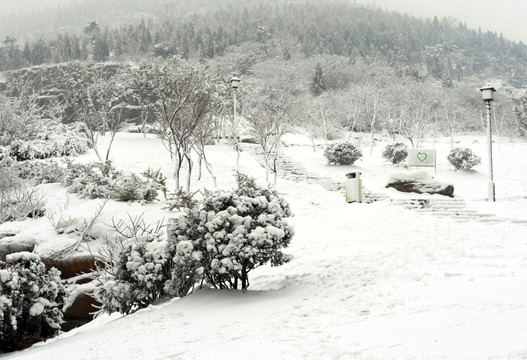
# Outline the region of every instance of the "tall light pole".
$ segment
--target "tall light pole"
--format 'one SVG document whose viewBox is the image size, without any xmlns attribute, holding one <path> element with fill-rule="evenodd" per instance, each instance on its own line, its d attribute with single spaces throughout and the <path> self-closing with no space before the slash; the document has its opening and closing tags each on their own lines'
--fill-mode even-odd
<svg viewBox="0 0 527 360">
<path fill-rule="evenodd" d="M 231 82 L 231 86 L 233 90 L 233 104 L 234 108 L 233 117 L 233 131 L 232 133 L 234 145 L 237 153 L 236 162 L 236 168 L 239 169 L 239 160 L 240 154 L 238 134 L 237 109 L 236 93 L 239 86 L 240 80 L 237 76 L 233 76 L 230 81 Z"/>
<path fill-rule="evenodd" d="M 487 130 L 488 152 L 489 171 L 488 192 L 488 201 L 495 201 L 495 185 L 493 179 L 493 174 L 492 151 L 492 138 L 491 115 L 491 103 L 494 99 L 493 98 L 494 92 L 496 91 L 492 86 L 488 85 L 480 89 L 482 93 L 482 100 L 486 102 L 487 124 Z"/>
</svg>

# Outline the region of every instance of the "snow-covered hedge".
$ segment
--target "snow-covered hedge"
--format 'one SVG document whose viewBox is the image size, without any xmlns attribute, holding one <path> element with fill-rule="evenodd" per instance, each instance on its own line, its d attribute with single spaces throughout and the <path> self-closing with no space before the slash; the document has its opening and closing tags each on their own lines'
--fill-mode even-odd
<svg viewBox="0 0 527 360">
<path fill-rule="evenodd" d="M 170 222 L 167 231 L 167 239 L 161 240 L 157 231 L 147 236 L 136 236 L 123 240 L 117 251 L 108 251 L 109 259 L 104 260 L 106 267 L 100 270 L 98 277 L 100 285 L 95 292 L 95 296 L 103 303 L 101 311 L 129 313 L 145 307 L 161 298 L 186 296 L 195 285 L 204 283 L 219 288 L 246 289 L 249 285 L 249 272 L 262 265 L 269 263 L 273 266 L 282 265 L 290 260 L 290 256 L 283 253 L 283 249 L 288 246 L 294 233 L 292 227 L 284 219 L 292 214 L 288 205 L 275 191 L 256 186 L 254 180 L 240 174 L 238 178 L 238 188 L 229 192 L 206 193 L 203 200 L 197 203 L 184 201 L 195 206 L 188 208 L 180 208 L 177 217 Z"/>
<path fill-rule="evenodd" d="M 393 164 L 397 164 L 405 161 L 408 156 L 408 146 L 403 143 L 395 143 L 389 144 L 384 148 L 382 155 L 384 159 L 385 159 Z"/>
<path fill-rule="evenodd" d="M 81 197 L 93 199 L 98 198 L 109 198 L 121 201 L 153 201 L 157 196 L 158 190 L 164 191 L 163 185 L 150 176 L 146 175 L 139 176 L 135 174 L 127 175 L 116 169 L 110 161 L 102 163 L 96 162 L 85 164 L 77 164 L 70 162 L 67 163 L 66 175 L 63 181 L 63 185 L 68 187 L 68 190 L 73 193 L 78 193 Z"/>
<path fill-rule="evenodd" d="M 102 311 L 110 313 L 117 312 L 127 314 L 148 306 L 158 299 L 168 296 L 165 286 L 170 277 L 170 259 L 166 241 L 162 241 L 156 236 L 147 235 L 124 240 L 122 248 L 115 259 L 107 259 L 106 269 L 100 271 L 99 278 L 100 286 L 95 290 L 95 295 L 102 303 Z"/>
<path fill-rule="evenodd" d="M 8 156 L 18 161 L 37 159 L 44 159 L 52 157 L 72 156 L 76 156 L 87 151 L 92 145 L 82 127 L 77 124 L 66 125 L 49 120 L 48 122 L 42 121 L 38 132 L 10 139 L 4 141 L 5 144 L 0 152 L 0 157 L 4 157 Z"/>
<path fill-rule="evenodd" d="M 281 251 L 288 246 L 294 234 L 293 228 L 285 219 L 292 215 L 288 203 L 273 190 L 258 187 L 252 179 L 242 174 L 238 174 L 238 189 L 224 193 L 211 193 L 195 208 L 185 210 L 169 224 L 168 233 L 170 252 L 174 253 L 173 288 L 178 296 L 184 296 L 195 279 L 202 278 L 211 285 L 219 288 L 246 289 L 249 285 L 248 273 L 261 265 L 269 263 L 274 267 L 290 261 L 290 257 Z"/>
<path fill-rule="evenodd" d="M 49 339 L 58 334 L 63 316 L 62 308 L 66 300 L 66 292 L 60 281 L 60 272 L 53 267 L 47 274 L 44 266 L 37 254 L 24 252 L 7 255 L 6 262 L 0 262 L 0 352 L 14 351 L 31 342 Z"/>
<path fill-rule="evenodd" d="M 463 170 L 471 170 L 475 166 L 481 164 L 481 158 L 477 155 L 469 148 L 458 147 L 451 150 L 447 158 L 450 163 L 458 170 L 462 169 Z"/>
<path fill-rule="evenodd" d="M 65 176 L 66 172 L 65 164 L 54 159 L 49 159 L 45 160 L 32 160 L 17 162 L 12 165 L 12 169 L 15 171 L 19 178 L 26 180 L 30 180 L 35 184 L 49 183 L 62 182 Z"/>
<path fill-rule="evenodd" d="M 330 145 L 324 150 L 324 154 L 329 164 L 342 165 L 353 165 L 358 159 L 362 157 L 362 152 L 352 144 L 349 142 L 343 142 Z"/>
</svg>

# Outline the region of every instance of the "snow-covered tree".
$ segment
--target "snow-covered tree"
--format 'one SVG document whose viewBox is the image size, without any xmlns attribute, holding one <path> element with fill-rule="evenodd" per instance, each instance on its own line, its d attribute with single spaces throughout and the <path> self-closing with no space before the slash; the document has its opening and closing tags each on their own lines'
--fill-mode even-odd
<svg viewBox="0 0 527 360">
<path fill-rule="evenodd" d="M 190 192 L 190 182 L 193 163 L 191 156 L 191 151 L 199 139 L 198 135 L 206 132 L 197 130 L 212 126 L 210 113 L 214 100 L 215 84 L 205 71 L 196 66 L 190 64 L 178 57 L 173 57 L 167 60 L 160 60 L 150 63 L 148 68 L 142 68 L 149 73 L 149 78 L 155 81 L 156 97 L 161 114 L 159 135 L 175 162 L 175 170 L 176 190 L 180 188 L 180 171 L 185 159 L 188 164 L 188 168 L 186 188 Z"/>
<path fill-rule="evenodd" d="M 109 313 L 116 312 L 128 314 L 148 306 L 158 299 L 169 296 L 165 290 L 165 283 L 170 279 L 170 267 L 168 263 L 171 259 L 167 250 L 167 243 L 161 240 L 154 234 L 143 234 L 143 235 L 121 240 L 114 248 L 107 248 L 101 260 L 106 263 L 104 268 L 99 269 L 98 276 L 99 285 L 95 291 L 95 295 L 102 303 L 101 311 Z"/>
<path fill-rule="evenodd" d="M 6 262 L 0 261 L 0 352 L 18 350 L 24 345 L 41 340 L 46 340 L 58 334 L 63 316 L 62 309 L 66 300 L 66 291 L 61 283 L 60 272 L 54 268 L 50 269 L 46 274 L 46 267 L 41 261 L 38 255 L 27 252 L 21 252 L 7 255 Z"/>
<path fill-rule="evenodd" d="M 290 261 L 290 257 L 281 250 L 288 246 L 294 234 L 293 228 L 285 221 L 291 214 L 288 203 L 273 190 L 258 187 L 253 179 L 238 173 L 238 188 L 230 192 L 209 194 L 197 207 L 185 210 L 169 224 L 167 231 L 171 253 L 175 254 L 172 281 L 172 288 L 181 296 L 185 295 L 196 280 L 203 279 L 209 284 L 217 288 L 245 289 L 249 288 L 249 273 L 256 268 L 268 263 L 275 267 Z"/>
<path fill-rule="evenodd" d="M 273 182 L 276 186 L 278 167 L 278 160 L 280 156 L 280 148 L 283 136 L 292 130 L 292 128 L 301 112 L 295 102 L 297 99 L 286 89 L 275 88 L 270 86 L 263 90 L 252 104 L 248 116 L 251 134 L 255 137 L 262 150 L 264 158 L 266 171 L 266 181 L 269 182 L 269 171 L 273 172 Z"/>
<path fill-rule="evenodd" d="M 149 62 L 143 61 L 137 69 L 132 69 L 130 87 L 131 85 L 132 94 L 135 104 L 139 106 L 140 110 L 140 114 L 141 128 L 144 135 L 146 138 L 146 130 L 149 123 L 153 123 L 155 119 L 155 115 L 159 110 L 159 109 L 156 97 L 155 80 L 151 76 L 148 63 Z"/>
</svg>

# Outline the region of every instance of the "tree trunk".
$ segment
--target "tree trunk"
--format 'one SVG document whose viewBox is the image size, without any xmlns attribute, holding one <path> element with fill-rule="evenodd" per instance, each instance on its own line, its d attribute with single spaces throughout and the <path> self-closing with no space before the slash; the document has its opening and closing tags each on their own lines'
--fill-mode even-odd
<svg viewBox="0 0 527 360">
<path fill-rule="evenodd" d="M 270 168 L 269 163 L 268 156 L 264 151 L 264 159 L 266 174 L 266 183 L 269 184 L 269 174 Z"/>
<path fill-rule="evenodd" d="M 174 177 L 175 179 L 175 190 L 176 192 L 179 191 L 180 187 L 180 176 L 181 164 L 182 162 L 179 156 L 176 156 L 175 159 Z"/>
<path fill-rule="evenodd" d="M 374 139 L 374 132 L 373 125 L 370 132 L 371 136 L 370 143 L 370 155 L 374 154 L 373 153 Z"/>
<path fill-rule="evenodd" d="M 200 155 L 198 158 L 198 171 L 197 180 L 199 181 L 201 180 L 202 170 L 202 158 Z"/>
<path fill-rule="evenodd" d="M 193 162 L 191 158 L 190 154 L 188 154 L 184 156 L 187 158 L 188 168 L 186 183 L 186 189 L 187 193 L 190 193 L 191 177 Z"/>
<path fill-rule="evenodd" d="M 243 265 L 241 271 L 241 280 L 242 290 L 246 290 L 247 289 L 249 285 L 248 278 L 248 274 L 246 265 Z"/>
<path fill-rule="evenodd" d="M 213 173 L 212 166 L 203 155 L 203 161 L 207 170 L 211 176 L 213 180 L 213 183 L 214 189 L 217 189 L 217 180 L 215 174 Z"/>
<path fill-rule="evenodd" d="M 116 133 L 115 131 L 112 131 L 110 137 L 110 142 L 107 149 L 106 154 L 105 160 L 107 161 L 109 160 L 109 156 L 112 145 L 115 137 Z"/>
</svg>

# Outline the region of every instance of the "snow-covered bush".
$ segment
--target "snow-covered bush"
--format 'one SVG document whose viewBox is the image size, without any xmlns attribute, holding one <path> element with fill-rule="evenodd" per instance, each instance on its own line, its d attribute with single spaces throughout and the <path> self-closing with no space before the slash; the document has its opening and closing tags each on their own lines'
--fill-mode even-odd
<svg viewBox="0 0 527 360">
<path fill-rule="evenodd" d="M 143 179 L 135 174 L 131 174 L 131 175 L 119 177 L 111 184 L 113 191 L 111 195 L 112 198 L 119 201 L 153 201 L 157 196 L 156 183 L 152 182 L 147 179 Z"/>
<path fill-rule="evenodd" d="M 65 165 L 53 159 L 49 160 L 37 160 L 17 162 L 13 164 L 13 169 L 17 174 L 20 179 L 29 180 L 36 184 L 62 182 L 66 172 Z"/>
<path fill-rule="evenodd" d="M 481 158 L 477 155 L 469 148 L 458 147 L 451 150 L 447 158 L 450 163 L 458 170 L 460 169 L 465 170 L 470 170 L 475 166 L 481 163 Z"/>
<path fill-rule="evenodd" d="M 37 254 L 22 252 L 8 255 L 5 262 L 0 262 L 0 352 L 5 352 L 17 350 L 28 344 L 38 341 L 48 339 L 58 334 L 63 317 L 62 309 L 66 299 L 66 292 L 60 281 L 60 272 L 53 267 L 47 274 L 44 266 Z"/>
<path fill-rule="evenodd" d="M 135 174 L 127 175 L 115 168 L 111 161 L 107 161 L 103 163 L 96 162 L 85 164 L 78 164 L 67 161 L 66 175 L 63 180 L 63 185 L 68 187 L 68 191 L 74 193 L 78 193 L 81 197 L 93 199 L 98 198 L 109 198 L 121 201 L 153 201 L 157 196 L 157 190 L 163 190 L 163 186 L 157 181 L 151 178 L 142 178 Z"/>
<path fill-rule="evenodd" d="M 285 220 L 291 213 L 288 203 L 273 190 L 258 187 L 253 180 L 242 174 L 238 174 L 238 189 L 224 193 L 210 193 L 194 208 L 183 211 L 169 225 L 167 230 L 170 252 L 174 254 L 174 267 L 172 279 L 172 289 L 177 296 L 184 296 L 197 278 L 203 279 L 213 286 L 219 288 L 246 289 L 249 285 L 248 273 L 258 267 L 270 262 L 273 267 L 289 262 L 290 257 L 281 251 L 288 246 L 294 233 L 292 227 Z"/>
<path fill-rule="evenodd" d="M 12 166 L 14 162 L 11 158 L 8 157 L 0 160 L 0 194 L 1 194 L 7 191 L 20 184 L 20 180 L 17 175 L 17 174 Z"/>
<path fill-rule="evenodd" d="M 167 204 L 165 209 L 170 211 L 184 209 L 189 208 L 193 208 L 198 205 L 198 201 L 194 197 L 197 192 L 191 193 L 187 193 L 181 188 L 172 193 L 166 200 Z"/>
<path fill-rule="evenodd" d="M 0 152 L 0 158 L 9 156 L 18 161 L 37 159 L 59 156 L 75 156 L 86 151 L 92 145 L 87 135 L 85 128 L 76 124 L 65 124 L 61 122 L 62 107 L 58 105 L 51 108 L 40 106 L 36 98 L 16 99 L 0 96 L 0 144 L 3 148 Z"/>
<path fill-rule="evenodd" d="M 118 176 L 122 176 L 122 173 L 115 169 L 113 165 L 109 161 L 104 163 L 95 162 L 86 164 L 80 164 L 68 162 L 67 166 L 66 175 L 62 183 L 64 186 L 68 187 L 68 191 L 72 193 L 77 193 L 80 197 L 93 199 L 98 198 L 110 198 L 112 191 L 111 184 Z"/>
<path fill-rule="evenodd" d="M 329 164 L 342 165 L 351 165 L 355 163 L 358 159 L 362 157 L 362 152 L 349 142 L 342 142 L 330 145 L 324 150 L 324 154 Z"/>
<path fill-rule="evenodd" d="M 6 190 L 0 191 L 0 224 L 5 222 L 21 220 L 27 218 L 35 218 L 43 216 L 45 212 L 45 200 L 43 195 L 35 188 L 28 188 L 22 184 L 17 184 Z"/>
<path fill-rule="evenodd" d="M 42 122 L 38 132 L 30 136 L 27 134 L 19 138 L 9 139 L 7 147 L 7 154 L 18 161 L 37 159 L 44 159 L 52 157 L 72 156 L 76 156 L 87 151 L 92 145 L 83 129 L 76 125 L 65 125 L 55 121 L 50 121 Z"/>
<path fill-rule="evenodd" d="M 121 244 L 122 248 L 116 252 L 111 251 L 111 257 L 102 260 L 106 263 L 105 268 L 99 270 L 98 279 L 100 283 L 95 292 L 95 296 L 102 304 L 101 312 L 118 312 L 127 314 L 146 307 L 160 298 L 167 296 L 165 289 L 165 284 L 170 278 L 170 257 L 167 251 L 167 242 L 160 240 L 157 236 L 145 235 L 123 240 Z"/>
<path fill-rule="evenodd" d="M 397 164 L 405 161 L 408 156 L 408 146 L 403 143 L 394 143 L 392 144 L 388 144 L 384 149 L 382 155 L 385 159 L 393 164 Z"/>
</svg>

